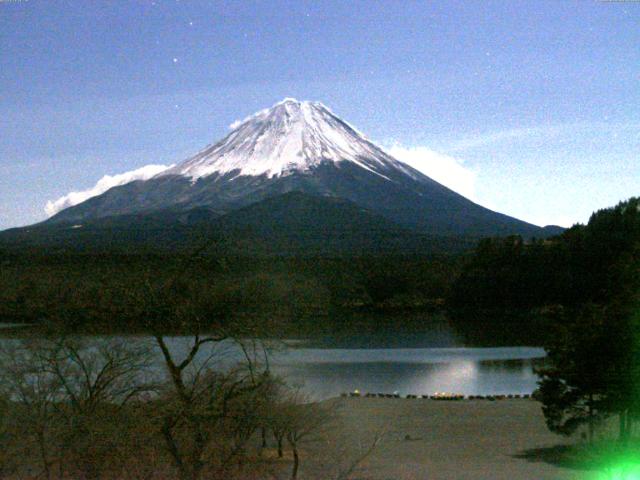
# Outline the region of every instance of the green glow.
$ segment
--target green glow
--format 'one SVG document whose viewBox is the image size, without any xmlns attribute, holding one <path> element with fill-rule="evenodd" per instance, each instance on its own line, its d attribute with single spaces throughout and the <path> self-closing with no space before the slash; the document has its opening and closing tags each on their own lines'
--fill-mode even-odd
<svg viewBox="0 0 640 480">
<path fill-rule="evenodd" d="M 621 461 L 609 469 L 609 474 L 606 478 L 612 480 L 640 480 L 640 458 L 635 458 L 633 459 Z"/>
<path fill-rule="evenodd" d="M 596 478 L 600 480 L 640 480 L 640 445 L 635 440 L 629 445 L 622 445 L 617 442 L 604 442 L 584 448 L 581 453 L 577 455 L 576 459 L 580 458 L 585 466 L 590 467 L 594 472 L 600 472 L 593 476 L 588 475 L 584 478 Z"/>
<path fill-rule="evenodd" d="M 611 473 L 608 478 L 612 480 L 640 480 L 640 465 L 637 464 L 632 466 L 625 466 L 613 468 Z"/>
</svg>

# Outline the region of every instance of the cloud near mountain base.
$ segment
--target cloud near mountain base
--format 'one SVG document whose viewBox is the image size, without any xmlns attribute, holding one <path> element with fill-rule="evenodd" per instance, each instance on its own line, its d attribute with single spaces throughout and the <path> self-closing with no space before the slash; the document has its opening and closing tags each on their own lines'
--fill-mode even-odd
<svg viewBox="0 0 640 480">
<path fill-rule="evenodd" d="M 463 165 L 463 161 L 454 157 L 436 152 L 426 147 L 420 146 L 410 147 L 406 147 L 399 145 L 395 145 L 385 150 L 393 157 L 417 170 L 450 189 L 474 201 L 477 201 L 476 187 L 477 177 L 477 173 Z"/>
<path fill-rule="evenodd" d="M 85 190 L 71 192 L 55 200 L 51 200 L 46 203 L 45 211 L 48 216 L 52 216 L 64 209 L 76 205 L 101 194 L 113 187 L 123 185 L 138 180 L 146 180 L 173 166 L 158 165 L 150 164 L 129 172 L 113 175 L 104 175 L 92 188 Z"/>
<path fill-rule="evenodd" d="M 472 200 L 477 201 L 476 188 L 477 173 L 463 165 L 462 160 L 432 150 L 422 146 L 407 147 L 396 144 L 385 150 L 396 159 L 405 163 L 454 191 Z M 123 185 L 138 180 L 146 180 L 173 166 L 150 164 L 129 172 L 113 175 L 105 175 L 91 188 L 79 191 L 73 191 L 55 200 L 51 200 L 46 203 L 45 211 L 48 216 L 52 216 L 64 209 L 76 205 L 101 194 L 113 187 Z"/>
</svg>

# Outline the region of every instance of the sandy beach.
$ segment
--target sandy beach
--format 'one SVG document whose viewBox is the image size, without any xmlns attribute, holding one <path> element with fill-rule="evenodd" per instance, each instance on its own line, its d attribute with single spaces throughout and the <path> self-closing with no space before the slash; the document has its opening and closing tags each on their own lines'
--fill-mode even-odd
<svg viewBox="0 0 640 480">
<path fill-rule="evenodd" d="M 475 400 L 453 401 L 434 401 L 417 399 L 343 398 L 336 401 L 336 410 L 345 431 L 340 434 L 349 437 L 354 444 L 364 445 L 380 430 L 386 430 L 384 438 L 364 463 L 356 478 L 381 480 L 404 479 L 454 480 L 476 480 L 489 479 L 502 480 L 525 479 L 548 480 L 581 479 L 604 479 L 601 474 L 557 466 L 548 460 L 552 449 L 578 440 L 567 439 L 549 432 L 545 424 L 539 403 L 533 400 L 513 400 L 491 401 Z"/>
</svg>

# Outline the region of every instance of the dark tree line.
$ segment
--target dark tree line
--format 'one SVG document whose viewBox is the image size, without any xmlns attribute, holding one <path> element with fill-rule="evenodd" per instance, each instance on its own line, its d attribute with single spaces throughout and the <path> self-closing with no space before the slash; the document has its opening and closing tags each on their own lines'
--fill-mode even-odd
<svg viewBox="0 0 640 480">
<path fill-rule="evenodd" d="M 99 332 L 147 332 L 150 317 L 166 332 L 188 331 L 189 325 L 175 322 L 169 310 L 177 308 L 199 308 L 200 314 L 218 325 L 227 324 L 240 316 L 279 324 L 272 334 L 300 335 L 329 332 L 333 329 L 348 329 L 350 316 L 362 314 L 363 319 L 370 313 L 388 315 L 408 309 L 429 311 L 442 303 L 458 267 L 457 258 L 392 257 L 337 259 L 327 258 L 232 258 L 203 253 L 194 258 L 181 254 L 58 253 L 41 253 L 36 255 L 4 254 L 0 252 L 0 321 L 48 325 L 55 331 L 65 328 L 72 331 Z M 148 280 L 162 288 L 163 303 L 146 312 L 138 300 L 145 295 Z"/>
<path fill-rule="evenodd" d="M 638 216 L 638 199 L 632 199 L 613 208 L 601 210 L 592 215 L 587 225 L 576 225 L 559 236 L 550 239 L 525 241 L 519 237 L 511 237 L 482 240 L 465 265 L 451 288 L 450 304 L 452 308 L 463 309 L 468 307 L 491 309 L 496 311 L 513 309 L 524 310 L 554 305 L 561 305 L 568 308 L 580 306 L 590 302 L 601 304 L 612 301 L 624 284 L 623 276 L 627 274 L 623 267 L 635 259 L 640 232 L 640 220 Z"/>
<path fill-rule="evenodd" d="M 547 364 L 538 371 L 541 379 L 538 395 L 550 430 L 569 435 L 583 425 L 587 425 L 588 438 L 592 438 L 596 425 L 611 415 L 619 416 L 619 439 L 625 443 L 631 435 L 634 422 L 640 418 L 640 285 L 640 199 L 633 198 L 614 207 L 594 212 L 587 225 L 576 225 L 554 239 L 525 242 L 521 238 L 489 239 L 482 241 L 451 289 L 450 305 L 463 315 L 476 315 L 477 327 L 483 328 L 492 321 L 505 328 L 532 332 L 531 338 L 538 338 L 544 345 L 548 354 Z"/>
</svg>

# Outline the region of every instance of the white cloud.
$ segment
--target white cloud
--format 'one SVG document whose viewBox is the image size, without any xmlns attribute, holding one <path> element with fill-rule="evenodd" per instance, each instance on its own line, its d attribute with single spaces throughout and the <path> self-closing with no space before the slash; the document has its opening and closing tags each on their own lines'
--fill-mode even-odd
<svg viewBox="0 0 640 480">
<path fill-rule="evenodd" d="M 243 120 L 236 120 L 229 125 L 229 129 L 232 130 L 233 130 L 240 126 L 243 122 Z"/>
<path fill-rule="evenodd" d="M 463 165 L 463 161 L 445 154 L 441 154 L 423 146 L 407 147 L 395 145 L 386 149 L 389 154 L 454 191 L 472 200 L 476 201 L 476 189 L 477 173 Z"/>
<path fill-rule="evenodd" d="M 89 189 L 81 191 L 73 191 L 64 196 L 52 201 L 48 201 L 45 207 L 45 211 L 49 217 L 66 208 L 82 203 L 88 199 L 101 194 L 113 187 L 122 185 L 137 180 L 146 180 L 173 166 L 157 165 L 153 165 L 144 166 L 135 170 L 115 175 L 105 175 L 97 182 L 95 186 Z"/>
<path fill-rule="evenodd" d="M 575 216 L 565 215 L 560 214 L 554 215 L 555 214 L 547 215 L 542 214 L 540 215 L 530 215 L 525 219 L 530 223 L 543 227 L 552 225 L 557 226 L 568 228 L 572 226 L 577 223 L 587 223 L 587 220 L 576 220 Z"/>
</svg>

